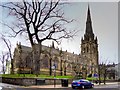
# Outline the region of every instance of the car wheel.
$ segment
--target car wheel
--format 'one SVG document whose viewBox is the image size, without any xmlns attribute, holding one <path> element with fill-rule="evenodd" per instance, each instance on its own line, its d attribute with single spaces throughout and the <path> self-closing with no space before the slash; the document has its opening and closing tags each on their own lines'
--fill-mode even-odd
<svg viewBox="0 0 120 90">
<path fill-rule="evenodd" d="M 75 89 L 74 85 L 73 87 L 72 85 L 72 89 Z"/>
<path fill-rule="evenodd" d="M 84 87 L 86 86 L 82 85 L 82 89 L 86 88 Z"/>
<path fill-rule="evenodd" d="M 91 88 L 94 88 L 94 85 L 92 85 Z"/>
</svg>

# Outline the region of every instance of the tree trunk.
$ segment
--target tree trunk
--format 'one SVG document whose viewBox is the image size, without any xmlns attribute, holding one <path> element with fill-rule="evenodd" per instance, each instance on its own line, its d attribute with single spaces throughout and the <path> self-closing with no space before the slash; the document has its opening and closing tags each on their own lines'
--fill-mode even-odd
<svg viewBox="0 0 120 90">
<path fill-rule="evenodd" d="M 60 75 L 62 76 L 63 75 L 62 72 L 62 60 L 61 58 L 60 68 L 61 66 Z"/>
<path fill-rule="evenodd" d="M 41 64 L 40 66 L 41 57 L 42 45 L 40 41 L 37 46 L 35 43 L 32 47 L 33 51 L 33 62 L 32 69 L 34 75 L 35 73 L 37 77 L 40 73 L 40 68 Z"/>
<path fill-rule="evenodd" d="M 32 58 L 33 58 L 31 65 L 33 74 L 35 74 L 35 70 L 36 62 L 36 57 L 37 53 L 36 49 L 36 45 L 32 45 L 32 56 L 33 54 Z"/>
<path fill-rule="evenodd" d="M 5 74 L 5 68 L 4 63 L 2 68 L 3 70 L 3 74 Z"/>
<path fill-rule="evenodd" d="M 39 46 L 38 51 L 39 49 L 38 53 L 38 57 L 39 56 L 37 60 L 37 65 L 38 63 L 37 68 L 37 74 L 40 74 L 40 70 L 41 62 L 41 58 L 42 46 L 41 42 L 38 43 Z"/>
<path fill-rule="evenodd" d="M 99 78 L 99 86 L 101 83 L 101 75 L 100 70 L 100 66 L 98 66 L 98 70 Z"/>
<path fill-rule="evenodd" d="M 106 80 L 105 79 L 106 79 L 106 75 L 104 74 L 104 85 Z"/>
<path fill-rule="evenodd" d="M 105 69 L 104 76 L 104 84 L 106 84 L 106 71 Z"/>
<path fill-rule="evenodd" d="M 50 65 L 49 69 L 50 67 L 49 71 L 50 77 L 52 74 L 52 67 L 51 69 L 52 65 L 51 61 L 52 59 L 50 55 Z"/>
<path fill-rule="evenodd" d="M 11 60 L 11 74 L 14 74 L 14 68 L 13 63 L 14 63 L 12 58 Z"/>
<path fill-rule="evenodd" d="M 103 73 L 104 77 L 104 84 L 107 84 L 105 83 L 106 79 L 106 67 L 104 63 L 104 75 Z"/>
<path fill-rule="evenodd" d="M 66 60 L 64 63 L 64 76 L 66 76 Z"/>
</svg>

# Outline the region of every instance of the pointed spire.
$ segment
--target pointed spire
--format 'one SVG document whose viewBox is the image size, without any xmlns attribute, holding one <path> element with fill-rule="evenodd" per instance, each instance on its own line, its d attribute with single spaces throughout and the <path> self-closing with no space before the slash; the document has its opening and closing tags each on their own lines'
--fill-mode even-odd
<svg viewBox="0 0 120 90">
<path fill-rule="evenodd" d="M 21 46 L 21 42 L 19 42 L 20 47 Z"/>
<path fill-rule="evenodd" d="M 87 18 L 86 24 L 86 28 L 85 37 L 84 38 L 88 40 L 89 40 L 90 37 L 92 41 L 94 38 L 94 36 L 92 28 L 92 24 L 90 11 L 89 5 L 88 5 Z"/>
<path fill-rule="evenodd" d="M 54 43 L 54 41 L 52 41 L 52 48 L 55 48 Z"/>
<path fill-rule="evenodd" d="M 88 3 L 88 7 L 87 18 L 87 22 L 91 22 L 91 18 L 89 5 Z"/>
<path fill-rule="evenodd" d="M 83 42 L 83 38 L 82 36 L 81 42 Z"/>
<path fill-rule="evenodd" d="M 18 47 L 18 40 L 16 44 Z"/>
<path fill-rule="evenodd" d="M 97 35 L 95 39 L 97 43 L 97 40 L 98 42 Z"/>
<path fill-rule="evenodd" d="M 62 52 L 62 47 L 60 49 Z"/>
<path fill-rule="evenodd" d="M 62 55 L 62 46 L 60 49 L 60 55 Z"/>
</svg>

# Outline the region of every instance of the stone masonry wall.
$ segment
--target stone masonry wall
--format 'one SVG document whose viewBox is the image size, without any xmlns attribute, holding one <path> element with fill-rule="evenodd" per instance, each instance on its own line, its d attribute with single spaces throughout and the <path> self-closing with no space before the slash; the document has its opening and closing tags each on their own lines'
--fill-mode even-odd
<svg viewBox="0 0 120 90">
<path fill-rule="evenodd" d="M 54 83 L 54 79 L 47 79 L 33 78 L 10 78 L 2 77 L 2 82 L 5 83 L 16 85 L 28 86 L 33 85 L 53 85 Z M 61 84 L 61 82 L 62 84 L 61 79 L 55 79 L 56 84 Z M 68 83 L 71 84 L 72 80 L 73 79 L 70 80 L 69 78 Z"/>
</svg>

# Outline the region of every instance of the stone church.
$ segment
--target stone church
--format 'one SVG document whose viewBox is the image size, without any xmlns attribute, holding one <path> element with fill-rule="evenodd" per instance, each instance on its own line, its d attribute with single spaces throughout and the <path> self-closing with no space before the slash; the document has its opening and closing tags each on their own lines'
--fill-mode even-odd
<svg viewBox="0 0 120 90">
<path fill-rule="evenodd" d="M 53 66 L 55 65 L 56 68 L 55 69 L 57 75 L 71 75 L 82 74 L 86 75 L 93 74 L 98 72 L 98 45 L 97 36 L 96 38 L 93 32 L 91 16 L 90 11 L 90 9 L 88 5 L 87 17 L 86 24 L 86 28 L 84 36 L 81 39 L 81 53 L 79 55 L 72 53 L 68 52 L 67 50 L 65 51 L 60 50 L 54 46 L 54 42 L 53 41 L 51 46 L 42 46 L 41 62 L 40 68 L 41 74 L 52 75 L 54 74 Z M 32 48 L 30 47 L 21 45 L 21 43 L 17 43 L 16 47 L 14 51 L 14 59 L 13 61 L 14 73 L 32 73 L 31 67 L 35 64 L 33 63 L 32 62 Z M 38 47 L 37 44 L 36 47 Z M 79 47 L 78 48 L 79 50 Z"/>
</svg>

